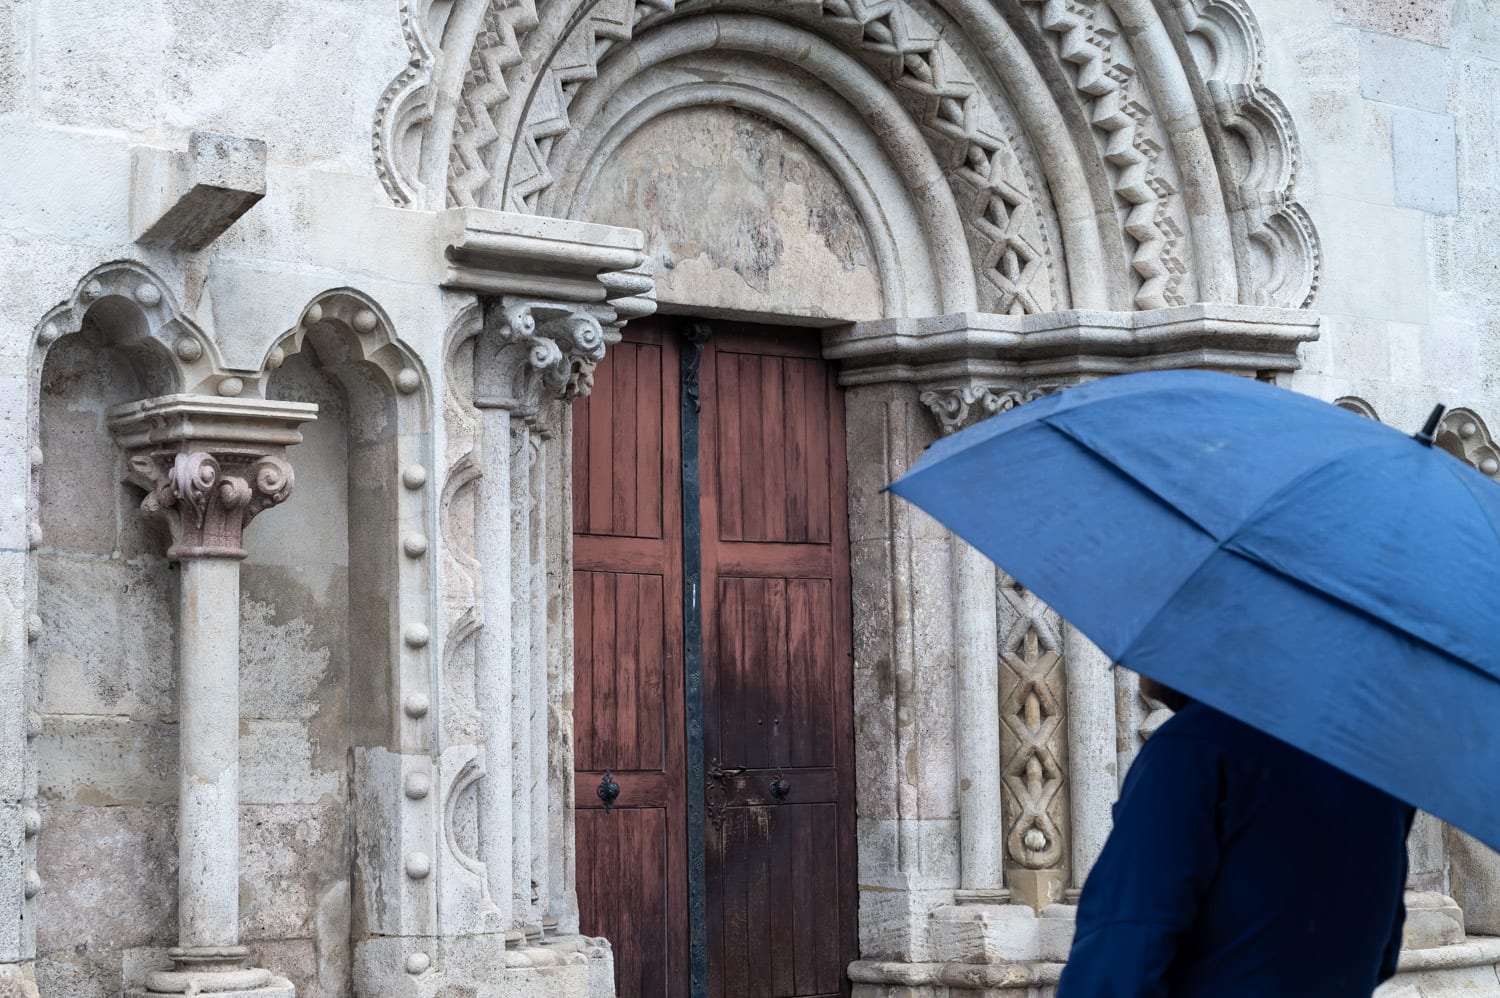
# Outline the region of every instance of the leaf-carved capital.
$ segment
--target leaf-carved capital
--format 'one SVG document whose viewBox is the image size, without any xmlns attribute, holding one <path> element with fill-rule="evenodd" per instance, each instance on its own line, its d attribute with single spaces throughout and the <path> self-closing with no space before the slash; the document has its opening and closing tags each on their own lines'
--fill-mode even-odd
<svg viewBox="0 0 1500 998">
<path fill-rule="evenodd" d="M 475 404 L 481 408 L 503 408 L 528 419 L 536 416 L 545 401 L 574 399 L 592 391 L 594 369 L 605 354 L 606 340 L 602 322 L 583 306 L 530 301 L 502 301 L 488 303 L 475 360 Z"/>
<path fill-rule="evenodd" d="M 243 531 L 258 514 L 289 499 L 296 479 L 285 448 L 302 440 L 298 425 L 315 417 L 316 406 L 298 403 L 229 400 L 178 394 L 118 407 L 111 412 L 109 423 L 116 440 L 126 454 L 126 479 L 146 491 L 141 513 L 166 524 L 172 536 L 167 558 L 244 558 Z"/>
<path fill-rule="evenodd" d="M 966 383 L 964 384 L 930 388 L 921 392 L 918 398 L 933 414 L 943 435 L 950 435 L 990 417 L 1042 397 L 1049 389 L 1032 387 L 1016 387 L 1010 388 L 984 384 Z"/>
</svg>

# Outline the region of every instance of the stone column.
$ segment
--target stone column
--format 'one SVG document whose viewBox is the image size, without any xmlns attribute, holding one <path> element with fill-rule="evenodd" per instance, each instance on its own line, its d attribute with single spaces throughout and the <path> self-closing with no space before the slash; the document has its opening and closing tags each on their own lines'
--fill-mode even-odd
<svg viewBox="0 0 1500 998">
<path fill-rule="evenodd" d="M 549 434 L 543 422 L 544 403 L 572 398 L 591 389 L 593 368 L 604 354 L 604 335 L 599 320 L 580 307 L 506 298 L 489 304 L 475 356 L 475 404 L 481 411 L 482 480 L 479 488 L 477 556 L 481 566 L 486 620 L 477 643 L 476 678 L 485 747 L 485 776 L 478 788 L 480 856 L 486 867 L 492 897 L 508 917 L 507 943 L 515 945 L 540 937 L 548 904 L 549 839 L 547 773 L 548 688 L 546 614 L 546 534 L 545 463 L 537 459 Z"/>
<path fill-rule="evenodd" d="M 1112 828 L 1112 809 L 1118 790 L 1115 683 L 1110 658 L 1075 628 L 1064 623 L 1063 643 L 1066 668 L 1072 855 L 1070 897 L 1080 891 Z"/>
<path fill-rule="evenodd" d="M 111 413 L 110 428 L 129 459 L 129 480 L 147 490 L 142 513 L 166 523 L 172 537 L 166 556 L 180 565 L 179 612 L 179 938 L 170 955 L 177 967 L 148 975 L 146 994 L 244 993 L 269 998 L 291 998 L 292 985 L 265 969 L 248 967 L 249 950 L 239 944 L 239 562 L 247 555 L 241 543 L 243 529 L 261 512 L 288 499 L 294 478 L 284 450 L 302 439 L 297 427 L 315 417 L 315 405 L 174 395 L 119 407 Z"/>
<path fill-rule="evenodd" d="M 959 816 L 960 886 L 955 899 L 962 904 L 999 904 L 1010 899 L 1004 884 L 1004 843 L 1000 832 L 1002 815 L 1000 700 L 995 596 L 996 572 L 993 562 L 956 536 L 952 538 L 954 622 L 954 649 L 956 662 L 955 711 Z M 920 398 L 932 411 L 944 436 L 950 435 L 999 409 L 987 410 L 970 390 L 958 389 L 923 392 Z"/>
</svg>

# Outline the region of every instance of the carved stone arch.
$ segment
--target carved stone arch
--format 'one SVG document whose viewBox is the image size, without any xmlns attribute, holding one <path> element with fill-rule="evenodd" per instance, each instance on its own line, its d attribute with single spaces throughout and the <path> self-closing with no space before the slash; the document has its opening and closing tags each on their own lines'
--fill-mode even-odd
<svg viewBox="0 0 1500 998">
<path fill-rule="evenodd" d="M 352 288 L 339 288 L 316 295 L 303 310 L 297 325 L 277 339 L 262 362 L 268 372 L 281 368 L 286 358 L 311 349 L 318 365 L 341 385 L 349 402 L 350 498 L 351 533 L 360 532 L 358 555 L 377 562 L 360 568 L 387 609 L 371 616 L 370 626 L 387 637 L 382 658 L 390 664 L 387 677 L 369 677 L 368 703 L 381 707 L 380 733 L 371 732 L 365 741 L 397 752 L 430 750 L 428 709 L 415 716 L 405 708 L 409 701 L 435 704 L 432 632 L 438 617 L 436 569 L 429 554 L 437 511 L 428 484 L 432 466 L 430 382 L 416 353 L 399 339 L 388 316 L 375 300 Z M 355 462 L 366 467 L 367 475 L 353 473 Z"/>
<path fill-rule="evenodd" d="M 977 288 L 961 216 L 953 198 L 944 196 L 941 167 L 922 138 L 917 124 L 891 108 L 880 82 L 832 46 L 792 25 L 736 14 L 716 14 L 664 25 L 653 32 L 649 49 L 638 50 L 636 59 L 605 64 L 596 88 L 580 95 L 575 105 L 585 116 L 553 147 L 559 175 L 541 195 L 544 212 L 579 218 L 595 181 L 620 143 L 654 118 L 682 108 L 713 105 L 747 109 L 804 141 L 834 174 L 854 204 L 868 234 L 880 279 L 884 315 L 923 314 L 972 310 L 997 290 Z M 737 53 L 749 53 L 778 66 L 787 51 L 796 51 L 801 67 L 815 67 L 817 78 L 834 81 L 828 88 L 789 75 L 774 85 L 737 75 L 732 61 Z M 831 113 L 848 115 L 843 136 L 804 109 L 827 104 Z M 885 115 L 884 151 L 872 140 L 859 145 L 870 118 Z M 702 84 L 682 75 L 716 66 L 718 79 Z M 907 195 L 926 188 L 932 196 Z M 1011 286 L 1012 300 L 1022 290 Z"/>
<path fill-rule="evenodd" d="M 442 51 L 430 57 L 421 38 L 412 35 L 413 65 L 429 97 L 410 121 L 422 134 L 421 157 L 376 151 L 383 170 L 412 177 L 431 208 L 443 202 L 526 209 L 560 137 L 572 128 L 567 106 L 611 58 L 636 47 L 652 26 L 728 7 L 804 24 L 851 53 L 891 68 L 890 91 L 899 98 L 917 90 L 941 161 L 960 173 L 973 150 L 1010 149 L 1007 184 L 1033 171 L 1032 190 L 1049 192 L 1060 212 L 1043 255 L 1059 267 L 1050 307 L 1153 308 L 1196 300 L 1306 307 L 1315 291 L 1319 265 L 1318 237 L 1306 212 L 1293 200 L 1298 155 L 1289 115 L 1262 83 L 1261 39 L 1245 0 L 1006 0 L 993 4 L 970 0 L 777 4 L 647 0 L 544 4 L 458 0 L 441 28 Z M 994 200 L 959 196 L 970 241 L 993 236 L 982 223 Z M 996 129 L 983 108 L 1005 108 L 1008 127 Z M 413 0 L 407 17 L 425 24 L 427 3 Z M 974 264 L 983 284 L 986 251 L 980 250 Z"/>
<path fill-rule="evenodd" d="M 1264 41 L 1248 0 L 1171 0 L 1176 17 L 1167 19 L 1194 70 L 1191 76 L 1200 104 L 1213 112 L 1205 115 L 1224 187 L 1234 233 L 1237 265 L 1240 275 L 1240 303 L 1307 308 L 1315 298 L 1321 271 L 1321 246 L 1317 231 L 1305 208 L 1295 200 L 1302 156 L 1291 114 L 1282 100 L 1265 86 Z"/>
<path fill-rule="evenodd" d="M 929 252 L 943 254 L 967 247 L 970 261 L 943 263 L 939 271 L 972 275 L 979 309 L 1024 314 L 1062 307 L 1068 292 L 1053 263 L 1058 230 L 1049 202 L 1034 193 L 1039 184 L 1017 155 L 1015 116 L 975 82 L 963 60 L 931 24 L 904 1 L 865 10 L 859 5 L 790 4 L 769 8 L 760 3 L 678 3 L 670 12 L 641 3 L 629 9 L 629 30 L 611 27 L 621 16 L 611 3 L 586 4 L 581 19 L 547 51 L 542 29 L 524 41 L 522 64 L 511 87 L 519 97 L 499 109 L 499 143 L 491 148 L 496 161 L 483 169 L 493 175 L 477 188 L 455 187 L 454 197 L 474 196 L 519 211 L 536 211 L 556 175 L 567 170 L 571 136 L 614 94 L 614 87 L 637 80 L 636 63 L 662 64 L 664 39 L 698 38 L 698 50 L 751 53 L 765 64 L 789 64 L 807 72 L 858 110 L 854 129 L 879 137 L 892 160 L 910 159 L 913 145 L 925 146 L 944 183 L 960 236 L 952 240 L 944 226 L 919 239 Z M 938 195 L 926 177 L 916 178 L 904 175 L 908 195 L 930 204 Z M 865 201 L 899 199 L 892 186 L 866 181 Z M 836 54 L 862 67 L 860 82 Z M 887 126 L 900 115 L 900 134 Z M 523 103 L 518 92 L 529 85 L 529 95 Z M 804 58 L 809 42 L 817 59 Z"/>
<path fill-rule="evenodd" d="M 97 339 L 98 345 L 117 351 L 130 362 L 148 395 L 193 391 L 211 393 L 222 384 L 219 394 L 236 395 L 244 386 L 225 375 L 217 346 L 178 306 L 165 281 L 148 268 L 134 261 L 113 261 L 91 270 L 80 279 L 70 297 L 49 311 L 35 327 L 31 367 L 34 386 L 37 381 L 49 347 L 64 336 L 83 333 Z"/>
<path fill-rule="evenodd" d="M 1364 399 L 1353 396 L 1345 396 L 1335 400 L 1334 404 L 1339 407 L 1379 422 L 1380 419 L 1373 405 Z"/>
<path fill-rule="evenodd" d="M 1492 480 L 1500 483 L 1500 449 L 1481 417 L 1471 409 L 1461 407 L 1450 410 L 1441 421 L 1434 439 L 1435 444 L 1464 461 Z"/>
</svg>

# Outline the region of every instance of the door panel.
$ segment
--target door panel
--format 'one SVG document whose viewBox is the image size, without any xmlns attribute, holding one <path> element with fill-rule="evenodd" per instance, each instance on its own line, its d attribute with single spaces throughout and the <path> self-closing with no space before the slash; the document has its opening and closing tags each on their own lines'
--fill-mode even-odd
<svg viewBox="0 0 1500 998">
<path fill-rule="evenodd" d="M 770 335 L 749 328 L 717 326 L 702 361 L 703 434 L 704 726 L 705 733 L 710 992 L 716 998 L 784 998 L 849 994 L 845 971 L 856 951 L 848 544 L 844 511 L 846 489 L 842 401 L 814 337 Z"/>
<path fill-rule="evenodd" d="M 707 992 L 717 998 L 830 998 L 851 992 L 844 974 L 856 948 L 849 585 L 843 409 L 833 374 L 813 336 L 716 323 L 698 364 L 700 410 L 679 407 L 680 349 L 668 319 L 632 323 L 597 371 L 593 395 L 574 406 L 575 703 L 578 876 L 582 930 L 613 940 L 620 998 L 688 996 L 689 890 L 687 836 L 702 834 L 707 865 L 698 879 L 706 905 Z M 683 564 L 682 413 L 698 421 L 701 565 Z M 702 720 L 705 828 L 686 828 L 686 725 Z M 684 583 L 700 569 L 702 637 L 702 663 L 684 661 Z M 702 718 L 685 717 L 685 684 L 701 668 Z M 621 788 L 614 810 L 605 811 L 596 792 L 607 769 Z"/>
<path fill-rule="evenodd" d="M 647 323 L 633 323 L 597 370 L 593 395 L 575 403 L 573 416 L 575 684 L 574 701 L 577 874 L 581 931 L 614 942 L 617 991 L 622 998 L 678 998 L 686 994 L 688 923 L 684 900 L 687 894 L 680 434 L 677 415 L 678 353 L 673 336 Z M 597 791 L 607 770 L 620 788 L 614 808 L 606 811 Z"/>
</svg>

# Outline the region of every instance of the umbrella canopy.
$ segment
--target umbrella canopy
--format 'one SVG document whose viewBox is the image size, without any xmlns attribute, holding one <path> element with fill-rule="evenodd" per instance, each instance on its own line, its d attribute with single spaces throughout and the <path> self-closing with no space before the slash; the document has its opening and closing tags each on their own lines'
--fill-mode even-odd
<svg viewBox="0 0 1500 998">
<path fill-rule="evenodd" d="M 1228 375 L 1183 371 L 1120 376 L 1064 391 L 1003 414 L 937 443 L 893 488 L 987 555 L 1086 634 L 1116 662 L 1157 679 L 1337 766 L 1500 847 L 1500 488 L 1452 455 L 1367 418 L 1280 388 Z"/>
</svg>

